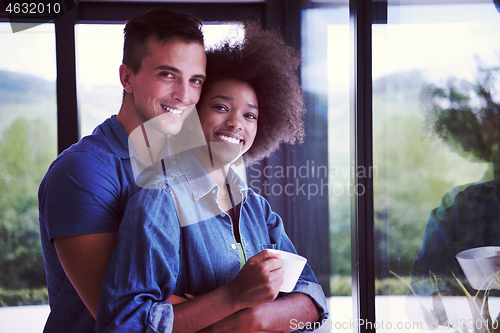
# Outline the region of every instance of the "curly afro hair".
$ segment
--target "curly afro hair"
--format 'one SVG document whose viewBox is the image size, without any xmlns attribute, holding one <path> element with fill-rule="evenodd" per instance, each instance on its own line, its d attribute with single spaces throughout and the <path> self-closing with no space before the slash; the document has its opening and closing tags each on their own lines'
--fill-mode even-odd
<svg viewBox="0 0 500 333">
<path fill-rule="evenodd" d="M 215 82 L 227 79 L 233 79 L 245 82 L 253 88 L 256 94 L 259 106 L 258 127 L 256 136 L 253 145 L 244 155 L 245 164 L 268 157 L 278 148 L 281 142 L 293 144 L 297 142 L 302 143 L 304 138 L 304 127 L 302 119 L 305 109 L 301 87 L 296 72 L 301 61 L 299 52 L 286 45 L 280 35 L 275 31 L 264 31 L 256 22 L 245 22 L 245 36 L 242 42 L 232 44 L 229 40 L 218 46 L 207 51 L 207 79 L 203 86 L 200 101 L 204 98 L 205 93 L 210 90 L 211 85 Z"/>
</svg>

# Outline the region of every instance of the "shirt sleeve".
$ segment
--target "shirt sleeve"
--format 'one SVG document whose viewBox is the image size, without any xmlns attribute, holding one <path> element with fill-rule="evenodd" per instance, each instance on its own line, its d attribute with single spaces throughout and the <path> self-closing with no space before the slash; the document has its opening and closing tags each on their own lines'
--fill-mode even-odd
<svg viewBox="0 0 500 333">
<path fill-rule="evenodd" d="M 306 264 L 302 272 L 296 285 L 291 293 L 301 293 L 309 296 L 316 306 L 320 315 L 319 319 L 316 321 L 319 323 L 323 323 L 327 319 L 329 314 L 325 295 L 312 270 L 308 264 Z M 263 206 L 266 213 L 267 225 L 271 242 L 277 244 L 277 248 L 284 251 L 295 253 L 297 252 L 293 244 L 285 232 L 281 217 L 270 209 L 270 205 L 266 200 L 262 198 Z M 295 331 L 298 332 L 308 332 L 312 331 L 306 326 L 305 328 Z"/>
<path fill-rule="evenodd" d="M 167 190 L 159 189 L 142 189 L 129 200 L 118 234 L 118 241 L 108 265 L 102 284 L 98 312 L 96 320 L 96 332 L 171 332 L 174 318 L 172 305 L 165 301 L 175 289 L 179 268 L 179 249 L 182 245 L 180 238 L 180 228 L 175 211 L 173 200 Z"/>
<path fill-rule="evenodd" d="M 49 239 L 61 236 L 108 232 L 117 232 L 120 223 L 119 200 L 121 186 L 115 171 L 89 152 L 74 152 L 64 155 L 55 161 L 47 173 L 40 187 L 39 198 L 41 221 L 46 226 Z"/>
</svg>

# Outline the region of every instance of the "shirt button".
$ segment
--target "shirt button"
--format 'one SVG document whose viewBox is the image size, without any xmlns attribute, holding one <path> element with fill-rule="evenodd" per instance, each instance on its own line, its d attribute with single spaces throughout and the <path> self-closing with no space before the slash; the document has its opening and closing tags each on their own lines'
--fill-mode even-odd
<svg viewBox="0 0 500 333">
<path fill-rule="evenodd" d="M 216 194 L 216 189 L 213 189 L 212 192 L 212 194 Z"/>
<path fill-rule="evenodd" d="M 236 245 L 235 244 L 231 244 L 231 247 L 233 250 L 236 249 Z"/>
<path fill-rule="evenodd" d="M 221 213 L 220 215 L 221 217 L 225 217 L 227 215 L 225 213 Z"/>
</svg>

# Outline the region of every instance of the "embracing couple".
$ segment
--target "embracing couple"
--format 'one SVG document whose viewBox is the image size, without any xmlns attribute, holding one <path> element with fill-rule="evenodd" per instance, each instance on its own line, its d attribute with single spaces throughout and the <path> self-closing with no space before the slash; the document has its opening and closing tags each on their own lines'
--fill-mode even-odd
<svg viewBox="0 0 500 333">
<path fill-rule="evenodd" d="M 262 30 L 256 23 L 246 23 L 244 41 L 224 44 L 205 52 L 201 21 L 189 15 L 177 13 L 163 8 L 156 8 L 129 21 L 124 30 L 123 63 L 120 67 L 120 79 L 124 90 L 122 105 L 118 113 L 99 125 L 94 132 L 63 152 L 50 167 L 40 186 L 39 195 L 39 220 L 51 311 L 44 332 L 220 332 L 291 331 L 291 321 L 306 323 L 322 322 L 328 315 L 325 297 L 310 267 L 306 265 L 294 289 L 289 293 L 279 292 L 283 279 L 283 270 L 278 255 L 262 248 L 269 245 L 288 252 L 296 252 L 284 230 L 281 218 L 271 210 L 269 203 L 250 189 L 231 166 L 240 163 L 248 164 L 268 156 L 283 142 L 290 143 L 304 140 L 302 116 L 305 112 L 299 83 L 295 73 L 301 59 L 276 33 Z"/>
</svg>

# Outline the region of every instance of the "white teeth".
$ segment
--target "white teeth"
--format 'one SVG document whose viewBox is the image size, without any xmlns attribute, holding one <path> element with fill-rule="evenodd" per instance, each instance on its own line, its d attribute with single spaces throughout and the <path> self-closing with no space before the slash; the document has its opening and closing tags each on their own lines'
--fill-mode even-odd
<svg viewBox="0 0 500 333">
<path fill-rule="evenodd" d="M 237 144 L 239 144 L 240 140 L 235 138 L 230 137 L 222 135 L 219 135 L 219 136 L 221 139 L 230 143 Z"/>
<path fill-rule="evenodd" d="M 167 110 L 165 111 L 178 115 L 176 114 L 180 114 L 184 111 L 183 110 L 175 109 L 170 108 L 163 105 L 162 106 L 164 110 Z"/>
</svg>

